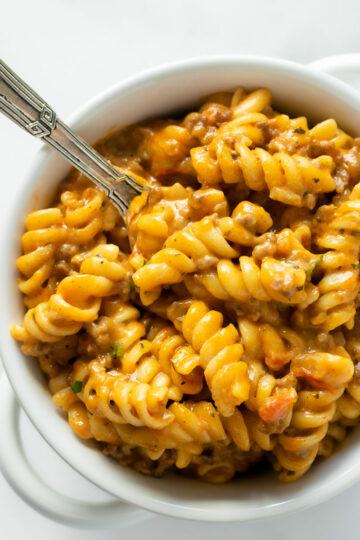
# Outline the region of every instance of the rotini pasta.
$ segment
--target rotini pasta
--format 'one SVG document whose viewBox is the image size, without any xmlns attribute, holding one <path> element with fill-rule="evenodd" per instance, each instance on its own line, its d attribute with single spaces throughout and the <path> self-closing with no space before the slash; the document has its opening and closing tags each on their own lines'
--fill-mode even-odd
<svg viewBox="0 0 360 540">
<path fill-rule="evenodd" d="M 199 182 L 206 185 L 213 185 L 222 181 L 229 184 L 241 182 L 254 191 L 261 191 L 268 188 L 270 198 L 288 204 L 298 207 L 314 208 L 318 194 L 334 191 L 335 187 L 335 182 L 331 175 L 333 167 L 333 159 L 329 156 L 323 156 L 313 159 L 295 154 L 291 156 L 287 153 L 283 152 L 271 154 L 261 147 L 252 149 L 242 142 L 236 142 L 233 149 L 230 147 L 226 149 L 226 143 L 220 140 L 216 147 L 213 140 L 208 151 L 208 155 L 204 157 L 204 148 L 200 147 L 201 156 L 199 156 L 199 149 L 192 149 L 192 155 L 193 165 L 199 176 Z"/>
<path fill-rule="evenodd" d="M 206 217 L 171 235 L 166 241 L 163 248 L 153 255 L 147 265 L 138 269 L 133 277 L 135 285 L 139 287 L 141 300 L 144 305 L 149 305 L 161 295 L 161 285 L 178 283 L 182 281 L 184 274 L 191 274 L 200 269 L 210 267 L 221 259 L 232 259 L 240 252 L 236 246 L 252 246 L 256 244 L 258 236 L 266 231 L 272 224 L 271 216 L 260 206 L 245 202 L 240 202 L 234 210 L 231 217 L 226 217 L 218 219 L 216 214 Z"/>
<path fill-rule="evenodd" d="M 17 261 L 17 266 L 24 278 L 18 279 L 18 286 L 20 290 L 25 296 L 24 301 L 27 307 L 32 308 L 42 301 L 46 301 L 56 289 L 56 280 L 51 276 L 55 262 L 55 256 L 57 248 L 66 241 L 68 232 L 64 225 L 62 213 L 59 208 L 48 208 L 50 209 L 39 210 L 28 215 L 26 221 L 26 231 L 22 237 L 22 247 L 24 254 Z"/>
<path fill-rule="evenodd" d="M 195 351 L 199 353 L 199 364 L 204 370 L 204 375 L 213 399 L 220 413 L 224 416 L 229 416 L 234 413 L 234 408 L 246 400 L 249 393 L 249 381 L 247 373 L 247 365 L 241 359 L 243 352 L 243 347 L 239 342 L 239 334 L 233 325 L 223 326 L 223 315 L 219 311 L 210 310 L 206 304 L 200 301 L 176 302 L 170 305 L 167 311 L 168 316 L 181 331 L 187 342 L 191 344 Z"/>
<path fill-rule="evenodd" d="M 118 168 L 144 178 L 152 189 L 132 202 L 127 227 L 109 200 L 80 174 L 72 171 L 62 184 L 52 206 L 29 213 L 21 241 L 22 253 L 16 264 L 21 275 L 18 282 L 27 309 L 23 320 L 11 327 L 11 335 L 22 344 L 23 353 L 36 357 L 47 379 L 54 403 L 66 412 L 70 426 L 80 438 L 97 440 L 104 453 L 144 474 L 161 476 L 170 469 L 216 484 L 226 482 L 260 463 L 269 463 L 285 483 L 301 477 L 318 458 L 329 457 L 360 418 L 360 326 L 357 311 L 359 305 L 360 207 L 360 143 L 329 118 L 311 127 L 304 116 L 292 118 L 271 108 L 271 92 L 263 88 L 247 92 L 241 87 L 234 92 L 217 92 L 200 109 L 175 120 L 155 120 L 125 128 L 97 143 L 97 149 Z"/>
<path fill-rule="evenodd" d="M 274 300 L 286 304 L 304 304 L 308 305 L 316 301 L 319 296 L 318 288 L 308 279 L 309 271 L 319 258 L 306 250 L 296 238 L 292 231 L 285 229 L 276 235 L 273 234 L 269 245 L 258 244 L 253 256 L 240 256 L 238 265 L 229 259 L 221 259 L 216 266 L 207 270 L 193 274 L 189 280 L 185 280 L 185 285 L 189 284 L 190 280 L 195 280 L 199 283 L 214 297 L 224 301 L 235 300 L 239 302 L 248 302 L 252 298 L 266 302 Z M 267 251 L 273 256 L 266 256 Z"/>
</svg>

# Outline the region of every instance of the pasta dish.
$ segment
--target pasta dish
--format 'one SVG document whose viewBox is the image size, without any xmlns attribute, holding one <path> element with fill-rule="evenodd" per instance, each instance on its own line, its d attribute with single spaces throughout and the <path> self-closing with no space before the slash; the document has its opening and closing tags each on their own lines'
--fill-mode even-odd
<svg viewBox="0 0 360 540">
<path fill-rule="evenodd" d="M 64 410 L 73 429 L 82 439 L 95 439 L 105 454 L 147 475 L 162 476 L 168 469 L 218 484 L 268 462 L 284 482 L 295 480 L 307 472 L 315 460 L 330 456 L 360 418 L 360 322 L 357 311 L 359 305 L 360 199 L 360 142 L 341 130 L 333 118 L 310 127 L 305 116 L 293 118 L 272 108 L 269 89 L 249 91 L 239 88 L 234 93 L 222 92 L 212 95 L 200 109 L 176 120 L 153 120 L 127 127 L 101 140 L 95 147 L 118 168 L 147 181 L 152 189 L 133 200 L 127 225 L 103 193 L 78 172 L 72 171 L 61 184 L 52 206 L 29 213 L 21 241 L 22 253 L 17 262 L 26 311 L 23 321 L 10 329 L 25 354 L 36 358 L 47 379 L 54 403 Z"/>
</svg>

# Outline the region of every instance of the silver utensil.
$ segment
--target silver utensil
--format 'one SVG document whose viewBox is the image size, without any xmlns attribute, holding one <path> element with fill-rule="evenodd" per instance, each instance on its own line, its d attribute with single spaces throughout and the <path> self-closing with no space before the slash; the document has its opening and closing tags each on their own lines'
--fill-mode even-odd
<svg viewBox="0 0 360 540">
<path fill-rule="evenodd" d="M 34 136 L 41 139 L 54 148 L 98 186 L 108 197 L 118 209 L 126 221 L 127 213 L 130 204 L 134 197 L 149 189 L 129 175 L 122 174 L 68 127 L 65 123 L 60 120 L 53 109 L 30 87 L 5 64 L 0 59 L 0 110 L 13 121 Z"/>
</svg>

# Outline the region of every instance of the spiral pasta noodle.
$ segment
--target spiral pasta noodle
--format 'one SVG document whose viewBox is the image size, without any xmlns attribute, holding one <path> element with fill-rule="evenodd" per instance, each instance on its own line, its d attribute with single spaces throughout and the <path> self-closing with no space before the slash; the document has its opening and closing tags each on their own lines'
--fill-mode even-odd
<svg viewBox="0 0 360 540">
<path fill-rule="evenodd" d="M 235 142 L 233 149 L 227 148 L 225 142 L 219 141 L 215 146 L 214 141 L 209 146 L 208 155 L 205 157 L 203 148 L 192 150 L 192 159 L 194 167 L 199 175 L 199 183 L 207 185 L 215 185 L 222 181 L 229 184 L 238 183 L 243 183 L 251 189 L 257 191 L 268 189 L 270 198 L 292 206 L 314 208 L 318 194 L 331 192 L 335 190 L 336 185 L 332 176 L 333 162 L 331 156 L 323 156 L 313 159 L 296 154 L 291 156 L 283 151 L 272 154 L 259 147 L 252 149 L 241 142 Z"/>
<path fill-rule="evenodd" d="M 202 368 L 213 399 L 220 413 L 224 416 L 230 416 L 234 411 L 234 407 L 240 404 L 247 399 L 249 391 L 249 384 L 246 364 L 242 362 L 243 348 L 238 340 L 239 336 L 237 330 L 233 325 L 223 326 L 223 317 L 221 313 L 210 309 L 206 304 L 200 301 L 194 301 L 185 303 L 180 302 L 170 305 L 167 311 L 169 317 L 181 331 L 187 342 L 191 344 L 195 351 L 199 353 L 199 363 Z"/>
<path fill-rule="evenodd" d="M 359 222 L 360 212 L 359 186 L 355 186 L 347 200 L 341 202 L 337 208 L 329 208 L 323 212 L 319 209 L 317 217 L 318 229 L 315 239 L 317 246 L 322 249 L 331 249 L 323 255 L 319 269 L 323 274 L 318 284 L 320 297 L 310 310 L 311 323 L 322 326 L 327 331 L 332 330 L 344 324 L 349 328 L 353 326 L 356 309 L 356 298 L 360 289 L 359 272 L 358 268 L 360 245 L 357 236 L 360 232 Z"/>
<path fill-rule="evenodd" d="M 153 255 L 147 265 L 140 268 L 136 271 L 133 278 L 135 285 L 139 287 L 141 299 L 144 305 L 148 305 L 155 301 L 160 295 L 162 285 L 182 282 L 184 274 L 193 274 L 197 269 L 209 267 L 221 259 L 230 259 L 238 255 L 238 249 L 231 244 L 251 246 L 256 243 L 258 234 L 263 233 L 272 225 L 272 221 L 268 213 L 258 205 L 240 202 L 234 210 L 231 217 L 226 217 L 218 219 L 216 215 L 206 217 L 171 235 L 166 241 L 163 248 Z"/>
<path fill-rule="evenodd" d="M 66 240 L 68 231 L 64 226 L 62 212 L 57 208 L 50 208 L 33 212 L 27 216 L 26 223 L 26 231 L 22 237 L 22 247 L 24 254 L 17 259 L 17 267 L 24 277 L 18 280 L 18 286 L 20 290 L 25 296 L 25 300 L 26 306 L 30 308 L 35 306 L 42 301 L 46 301 L 55 290 L 56 284 L 53 280 L 49 282 L 55 261 L 55 252 L 57 247 Z"/>
<path fill-rule="evenodd" d="M 15 325 L 12 329 L 12 334 L 15 338 L 19 335 L 23 341 L 36 341 L 51 342 L 56 341 L 65 336 L 77 333 L 80 329 L 83 323 L 90 322 L 96 319 L 101 305 L 101 298 L 115 293 L 115 283 L 124 279 L 128 271 L 127 262 L 118 261 L 119 247 L 105 244 L 94 248 L 89 257 L 85 258 L 80 269 L 80 273 L 65 277 L 59 284 L 55 292 L 47 302 L 43 302 L 32 308 L 25 315 L 23 325 Z"/>
<path fill-rule="evenodd" d="M 335 354 L 323 352 L 308 353 L 297 357 L 292 363 L 292 368 L 299 376 L 303 376 L 309 383 L 310 388 L 301 390 L 298 394 L 298 399 L 290 425 L 293 431 L 287 435 L 286 431 L 280 435 L 274 453 L 282 470 L 280 474 L 284 481 L 293 476 L 298 477 L 308 470 L 316 457 L 319 449 L 319 444 L 327 434 L 329 422 L 333 419 L 336 409 L 336 402 L 344 392 L 345 386 L 352 378 L 354 368 L 352 360 L 348 354 L 342 347 L 338 347 Z"/>
<path fill-rule="evenodd" d="M 256 257 L 243 256 L 239 257 L 239 264 L 235 264 L 231 259 L 221 259 L 214 268 L 193 274 L 189 279 L 185 279 L 185 284 L 191 286 L 190 279 L 195 280 L 199 283 L 214 297 L 224 301 L 235 300 L 239 302 L 248 302 L 251 297 L 260 301 L 267 302 L 274 300 L 286 304 L 310 304 L 316 301 L 319 296 L 318 289 L 308 279 L 308 273 L 311 266 L 317 262 L 318 257 L 307 251 L 295 237 L 292 231 L 284 229 L 274 240 L 275 247 L 272 257 L 266 255 L 260 262 Z M 281 246 L 286 243 L 287 248 L 285 252 L 281 252 Z M 278 251 L 280 256 L 276 257 Z"/>
<path fill-rule="evenodd" d="M 79 243 L 84 244 L 88 242 L 97 234 L 102 230 L 102 215 L 101 208 L 105 197 L 102 192 L 93 188 L 88 188 L 81 193 L 70 191 L 65 191 L 61 196 L 61 202 L 65 211 L 64 222 L 71 230 L 70 239 L 72 243 Z"/>
<path fill-rule="evenodd" d="M 176 466 L 181 469 L 189 465 L 192 455 L 196 455 L 200 454 L 204 445 L 210 443 L 224 440 L 226 436 L 218 414 L 210 402 L 200 402 L 196 403 L 174 403 L 170 405 L 169 410 L 174 416 L 174 421 L 162 430 L 157 431 L 156 433 L 152 430 L 144 428 L 136 429 L 126 425 L 118 425 L 117 430 L 122 440 L 130 446 L 144 446 L 148 455 L 155 459 L 161 456 L 166 449 L 176 449 Z"/>
<path fill-rule="evenodd" d="M 229 212 L 227 201 L 222 191 L 213 188 L 194 191 L 190 188 L 185 188 L 178 183 L 172 186 L 159 188 L 150 195 L 151 205 L 147 204 L 146 197 L 140 197 L 134 201 L 131 207 L 131 214 L 129 226 L 129 236 L 132 249 L 131 262 L 136 269 L 143 266 L 143 262 L 159 251 L 168 237 L 175 232 L 182 229 L 191 220 L 197 220 L 209 214 L 215 213 L 220 216 L 227 216 Z"/>
</svg>

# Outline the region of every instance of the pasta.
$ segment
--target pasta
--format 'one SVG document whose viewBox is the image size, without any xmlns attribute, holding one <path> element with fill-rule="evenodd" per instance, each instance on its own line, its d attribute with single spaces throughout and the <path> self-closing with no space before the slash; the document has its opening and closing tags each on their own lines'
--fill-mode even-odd
<svg viewBox="0 0 360 540">
<path fill-rule="evenodd" d="M 333 163 L 331 156 L 321 156 L 315 159 L 311 159 L 295 154 L 291 156 L 284 152 L 272 154 L 259 147 L 252 149 L 240 141 L 234 143 L 234 150 L 226 149 L 224 140 L 214 141 L 209 145 L 208 156 L 204 156 L 203 146 L 200 148 L 201 156 L 198 149 L 193 149 L 192 156 L 195 169 L 199 176 L 199 182 L 211 185 L 220 181 L 231 184 L 233 183 L 242 182 L 252 190 L 261 191 L 267 188 L 272 199 L 299 207 L 305 206 L 311 208 L 315 207 L 317 194 L 332 192 L 336 186 L 331 174 Z M 210 175 L 207 167 L 211 171 Z"/>
<path fill-rule="evenodd" d="M 331 456 L 360 418 L 360 324 L 359 320 L 360 190 L 360 141 L 341 130 L 333 118 L 311 126 L 303 115 L 294 119 L 271 108 L 271 91 L 262 88 L 248 92 L 240 87 L 234 92 L 214 93 L 200 109 L 175 120 L 154 120 L 125 128 L 97 143 L 97 149 L 117 167 L 144 178 L 152 189 L 132 202 L 127 226 L 106 197 L 74 170 L 60 185 L 53 206 L 28 214 L 17 264 L 20 275 L 18 283 L 27 310 L 22 321 L 12 325 L 11 332 L 26 354 L 35 357 L 46 376 L 54 403 L 65 411 L 70 425 L 80 438 L 96 440 L 104 454 L 144 474 L 161 476 L 170 469 L 216 484 L 226 482 L 263 462 L 270 464 L 284 482 L 296 480 L 308 471 L 316 460 Z"/>
<path fill-rule="evenodd" d="M 223 326 L 223 317 L 221 313 L 214 310 L 210 310 L 206 304 L 200 301 L 181 302 L 181 300 L 170 305 L 167 311 L 168 316 L 181 331 L 185 338 L 199 354 L 199 365 L 203 368 L 206 381 L 218 411 L 224 416 L 230 416 L 234 413 L 235 407 L 247 399 L 249 391 L 249 382 L 247 374 L 247 366 L 241 359 L 243 352 L 243 348 L 239 341 L 239 335 L 235 327 L 231 324 L 227 326 Z M 178 370 L 184 369 L 181 364 Z"/>
<path fill-rule="evenodd" d="M 229 242 L 247 246 L 255 245 L 257 233 L 265 232 L 272 224 L 271 218 L 267 212 L 259 206 L 254 204 L 241 202 L 234 210 L 231 217 L 217 219 L 214 214 L 193 223 L 181 231 L 176 232 L 167 239 L 163 248 L 153 255 L 146 266 L 138 269 L 134 275 L 134 283 L 139 287 L 141 300 L 144 305 L 148 305 L 158 298 L 161 293 L 161 285 L 181 282 L 184 274 L 193 273 L 200 268 L 210 267 L 221 258 L 230 259 L 236 256 L 238 252 Z"/>
<path fill-rule="evenodd" d="M 257 245 L 258 251 L 254 250 L 255 256 L 240 256 L 238 265 L 229 259 L 221 259 L 214 268 L 193 274 L 192 279 L 198 281 L 213 297 L 226 301 L 234 299 L 240 302 L 248 302 L 251 297 L 264 302 L 275 300 L 283 303 L 296 304 L 310 304 L 317 300 L 319 296 L 318 288 L 307 279 L 307 273 L 318 258 L 306 250 L 296 239 L 292 231 L 285 229 L 273 236 L 272 240 L 275 246 L 272 257 L 266 256 L 261 259 L 255 255 L 266 254 L 263 249 L 261 253 L 261 244 Z M 286 244 L 286 251 L 282 250 Z M 185 284 L 190 282 L 185 280 Z"/>
</svg>

